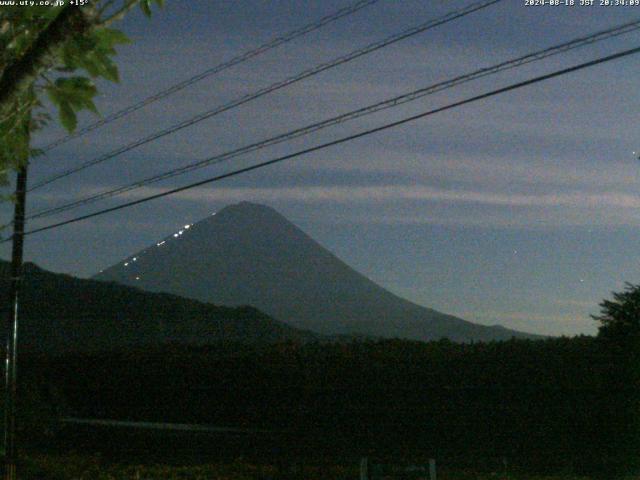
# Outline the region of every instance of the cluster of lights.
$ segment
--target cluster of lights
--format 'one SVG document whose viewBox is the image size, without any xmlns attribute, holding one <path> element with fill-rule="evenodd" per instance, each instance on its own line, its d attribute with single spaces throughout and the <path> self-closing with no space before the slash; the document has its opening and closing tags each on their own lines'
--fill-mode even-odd
<svg viewBox="0 0 640 480">
<path fill-rule="evenodd" d="M 132 260 L 132 262 L 136 262 L 137 261 L 137 257 L 133 257 Z M 128 266 L 130 262 L 124 262 L 124 266 L 126 267 Z"/>
<path fill-rule="evenodd" d="M 183 235 L 184 231 L 189 229 L 194 225 L 192 224 L 187 224 L 183 226 L 183 228 L 176 233 L 172 234 L 174 238 L 177 238 L 182 235 Z M 165 244 L 167 240 L 163 240 L 161 241 L 156 243 L 156 246 L 159 247 Z M 123 262 L 125 267 L 129 266 L 130 262 L 129 261 L 127 262 Z M 131 261 L 135 262 L 137 261 L 137 257 L 133 257 Z M 136 281 L 140 279 L 140 277 L 136 277 Z M 215 215 L 215 212 L 213 212 L 212 215 Z M 142 252 L 145 253 L 147 252 Z"/>
<path fill-rule="evenodd" d="M 183 229 L 179 230 L 178 232 L 173 234 L 174 239 L 175 238 L 177 238 L 180 236 L 187 230 L 193 226 L 193 224 L 187 224 L 185 225 L 184 225 Z M 156 245 L 159 246 L 164 243 L 164 241 L 158 244 Z"/>
</svg>

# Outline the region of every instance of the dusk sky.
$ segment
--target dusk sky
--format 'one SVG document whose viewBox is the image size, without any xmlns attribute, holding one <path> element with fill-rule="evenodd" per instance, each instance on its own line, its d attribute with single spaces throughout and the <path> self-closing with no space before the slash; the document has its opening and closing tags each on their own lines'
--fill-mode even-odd
<svg viewBox="0 0 640 480">
<path fill-rule="evenodd" d="M 633 152 L 640 149 L 638 72 L 639 54 L 477 102 L 334 147 L 148 203 L 28 237 L 25 258 L 51 270 L 86 277 L 229 204 L 245 200 L 272 206 L 345 262 L 389 290 L 412 301 L 471 321 L 549 335 L 595 334 L 598 328 L 588 314 L 598 312 L 598 303 L 628 282 L 640 283 L 640 162 Z M 639 18 L 640 7 L 560 6 L 525 6 L 525 0 L 506 0 L 307 79 L 28 194 L 28 212 L 66 203 L 447 79 Z M 128 143 L 390 35 L 465 6 L 473 1 L 382 0 L 356 13 L 209 78 L 35 159 L 30 170 L 30 184 Z M 149 20 L 136 10 L 120 26 L 134 42 L 119 48 L 120 85 L 100 82 L 99 110 L 106 115 L 351 3 L 347 0 L 170 1 Z M 638 31 L 466 84 L 385 111 L 56 216 L 35 220 L 28 227 L 39 227 L 272 158 L 390 122 L 516 82 L 640 45 Z M 33 145 L 42 146 L 65 134 L 54 125 L 36 136 Z M 3 224 L 10 220 L 10 206 L 0 208 Z M 97 118 L 82 114 L 80 127 Z M 9 245 L 0 246 L 2 258 L 9 258 Z"/>
</svg>

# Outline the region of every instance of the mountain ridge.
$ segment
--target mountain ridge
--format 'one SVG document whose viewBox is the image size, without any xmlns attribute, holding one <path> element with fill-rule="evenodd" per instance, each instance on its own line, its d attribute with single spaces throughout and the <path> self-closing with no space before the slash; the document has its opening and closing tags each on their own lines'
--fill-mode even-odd
<svg viewBox="0 0 640 480">
<path fill-rule="evenodd" d="M 173 344 L 202 345 L 224 342 L 266 343 L 290 340 L 303 342 L 318 339 L 317 335 L 288 326 L 249 306 L 231 307 L 216 306 L 191 299 L 186 299 L 167 293 L 154 293 L 115 283 L 76 278 L 69 275 L 49 272 L 27 262 L 24 266 L 24 278 L 20 301 L 20 319 L 19 338 L 21 351 L 38 351 L 48 353 L 60 353 L 78 351 L 103 351 L 125 348 Z M 0 259 L 0 292 L 4 292 L 1 305 L 6 306 L 9 281 L 9 263 Z M 4 334 L 6 327 L 3 321 L 0 329 Z"/>
</svg>

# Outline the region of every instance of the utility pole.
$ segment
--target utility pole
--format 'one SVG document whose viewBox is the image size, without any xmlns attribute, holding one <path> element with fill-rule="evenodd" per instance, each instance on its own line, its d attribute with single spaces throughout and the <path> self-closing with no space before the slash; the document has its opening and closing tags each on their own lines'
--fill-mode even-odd
<svg viewBox="0 0 640 480">
<path fill-rule="evenodd" d="M 5 480 L 16 480 L 16 403 L 17 381 L 17 351 L 18 329 L 19 303 L 20 289 L 22 281 L 22 271 L 26 198 L 27 176 L 27 165 L 19 167 L 16 180 L 14 216 L 12 244 L 12 255 L 10 284 L 8 304 L 9 310 L 6 321 L 6 336 L 5 387 L 4 418 L 5 476 Z"/>
</svg>

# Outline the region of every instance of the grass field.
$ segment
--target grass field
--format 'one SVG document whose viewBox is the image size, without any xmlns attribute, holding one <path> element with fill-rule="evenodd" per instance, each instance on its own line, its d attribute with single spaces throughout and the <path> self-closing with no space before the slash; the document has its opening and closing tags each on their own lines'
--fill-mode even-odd
<svg viewBox="0 0 640 480">
<path fill-rule="evenodd" d="M 42 479 L 57 480 L 200 480 L 210 479 L 231 480 L 355 480 L 359 479 L 358 465 L 348 466 L 325 465 L 321 467 L 308 465 L 284 472 L 273 465 L 256 465 L 239 460 L 231 463 L 188 466 L 119 464 L 107 462 L 96 456 L 92 457 L 76 455 L 39 455 L 26 458 L 22 461 L 19 470 L 19 478 L 26 480 Z M 554 475 L 542 476 L 519 474 L 491 473 L 483 473 L 468 471 L 439 471 L 437 480 L 588 480 L 589 477 L 566 475 Z M 370 480 L 415 480 L 429 477 L 422 474 L 397 474 L 377 477 Z"/>
</svg>

